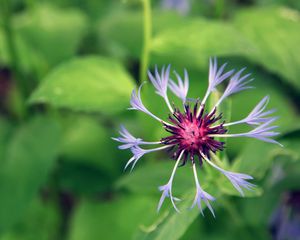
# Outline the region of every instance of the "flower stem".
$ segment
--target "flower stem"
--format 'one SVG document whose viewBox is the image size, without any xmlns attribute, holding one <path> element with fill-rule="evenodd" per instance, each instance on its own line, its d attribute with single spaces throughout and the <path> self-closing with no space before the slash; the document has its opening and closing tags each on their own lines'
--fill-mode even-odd
<svg viewBox="0 0 300 240">
<path fill-rule="evenodd" d="M 143 82 L 146 80 L 148 66 L 149 64 L 149 57 L 151 45 L 152 25 L 151 3 L 150 0 L 141 0 L 143 4 L 143 13 L 144 11 L 143 17 L 143 21 L 144 25 L 143 30 L 143 38 L 144 36 L 143 43 L 143 47 L 141 55 L 141 61 L 140 59 L 141 64 L 140 73 L 140 81 Z"/>
<path fill-rule="evenodd" d="M 23 118 L 25 113 L 25 105 L 24 100 L 26 93 L 26 84 L 23 78 L 22 73 L 20 69 L 19 60 L 16 46 L 14 28 L 13 30 L 12 21 L 12 4 L 10 0 L 1 0 L 2 5 L 0 9 L 2 17 L 2 21 L 5 39 L 8 52 L 10 59 L 11 68 L 13 73 L 16 84 L 17 89 L 16 90 L 18 95 L 21 102 L 22 107 L 19 109 L 19 113 L 18 114 L 20 118 Z"/>
<path fill-rule="evenodd" d="M 215 3 L 215 17 L 218 18 L 222 18 L 224 14 L 225 2 L 224 0 L 217 0 Z"/>
</svg>

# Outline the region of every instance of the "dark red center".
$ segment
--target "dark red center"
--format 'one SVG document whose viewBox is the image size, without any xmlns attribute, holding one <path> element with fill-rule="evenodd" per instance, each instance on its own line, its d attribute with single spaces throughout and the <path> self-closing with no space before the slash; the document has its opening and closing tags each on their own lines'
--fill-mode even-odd
<svg viewBox="0 0 300 240">
<path fill-rule="evenodd" d="M 216 108 L 210 114 L 204 114 L 204 107 L 203 105 L 200 112 L 197 117 L 198 104 L 195 104 L 194 108 L 191 112 L 189 105 L 186 105 L 184 113 L 182 113 L 176 108 L 172 116 L 169 116 L 170 121 L 174 124 L 172 126 L 165 124 L 165 129 L 173 135 L 161 139 L 161 143 L 169 145 L 173 145 L 176 149 L 174 153 L 174 157 L 177 157 L 184 150 L 183 165 L 186 163 L 188 156 L 193 162 L 195 156 L 198 156 L 200 163 L 202 163 L 202 158 L 201 153 L 210 159 L 210 152 L 215 152 L 224 149 L 224 143 L 216 140 L 208 134 L 224 134 L 227 130 L 223 126 L 224 122 L 221 123 L 214 126 L 212 125 L 222 118 L 221 114 L 216 117 Z"/>
</svg>

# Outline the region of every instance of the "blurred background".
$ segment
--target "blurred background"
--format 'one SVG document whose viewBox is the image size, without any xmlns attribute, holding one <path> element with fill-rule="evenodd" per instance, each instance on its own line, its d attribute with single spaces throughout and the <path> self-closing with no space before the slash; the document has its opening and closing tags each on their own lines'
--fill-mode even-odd
<svg viewBox="0 0 300 240">
<path fill-rule="evenodd" d="M 29 240 L 162 239 L 166 240 L 221 239 L 300 239 L 300 120 L 300 0 L 129 0 L 125 1 L 91 0 L 0 0 L 0 196 L 0 240 Z M 284 148 L 251 139 L 231 139 L 226 144 L 227 169 L 252 175 L 258 188 L 241 198 L 232 186 L 219 174 L 203 167 L 200 174 L 206 190 L 218 198 L 213 204 L 216 214 L 215 220 L 206 209 L 204 218 L 197 209 L 176 213 L 167 200 L 159 214 L 156 209 L 160 195 L 157 187 L 167 181 L 174 163 L 166 153 L 154 153 L 143 157 L 132 173 L 122 171 L 131 151 L 120 151 L 110 137 L 118 136 L 119 125 L 123 123 L 133 135 L 149 141 L 156 141 L 166 134 L 159 123 L 141 113 L 127 110 L 132 89 L 147 79 L 146 70 L 169 63 L 182 76 L 184 67 L 188 70 L 190 79 L 189 98 L 202 97 L 207 87 L 208 71 L 208 58 L 216 55 L 221 63 L 228 62 L 228 69 L 246 67 L 255 79 L 253 83 L 255 89 L 235 95 L 223 106 L 227 119 L 237 120 L 243 118 L 265 94 L 270 96 L 269 108 L 276 108 L 281 135 L 276 139 L 283 144 Z M 194 196 L 194 186 L 191 165 L 178 169 L 174 184 L 174 193 L 188 201 Z M 150 84 L 145 84 L 142 94 L 144 104 L 161 118 L 167 119 L 167 109 Z M 237 133 L 244 128 L 234 128 Z M 178 207 L 186 208 L 184 203 Z"/>
</svg>

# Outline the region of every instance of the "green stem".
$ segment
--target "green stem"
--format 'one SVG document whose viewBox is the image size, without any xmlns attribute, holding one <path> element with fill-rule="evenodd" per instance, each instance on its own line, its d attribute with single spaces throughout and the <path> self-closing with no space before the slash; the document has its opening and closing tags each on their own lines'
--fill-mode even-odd
<svg viewBox="0 0 300 240">
<path fill-rule="evenodd" d="M 18 85 L 23 88 L 23 84 L 21 74 L 19 70 L 19 61 L 16 48 L 14 32 L 12 26 L 12 18 L 11 20 L 12 12 L 11 1 L 7 0 L 2 0 L 2 5 L 3 27 L 4 31 L 6 40 L 7 47 L 9 54 L 12 69 L 16 77 L 16 81 L 18 81 Z"/>
<path fill-rule="evenodd" d="M 215 7 L 215 17 L 220 18 L 222 18 L 224 14 L 225 1 L 223 0 L 217 0 L 215 4 L 216 4 Z"/>
<path fill-rule="evenodd" d="M 4 33 L 6 39 L 6 43 L 10 59 L 11 67 L 16 83 L 17 89 L 18 94 L 17 92 L 18 97 L 21 101 L 22 109 L 21 107 L 18 111 L 18 116 L 19 118 L 23 118 L 25 114 L 25 105 L 24 100 L 26 93 L 26 85 L 22 76 L 22 72 L 21 72 L 19 64 L 19 60 L 16 47 L 14 29 L 13 31 L 12 22 L 12 8 L 11 3 L 13 3 L 9 0 L 1 0 L 1 9 L 2 21 Z"/>
<path fill-rule="evenodd" d="M 147 71 L 149 63 L 149 58 L 151 46 L 152 25 L 151 8 L 151 4 L 150 0 L 141 0 L 143 4 L 143 9 L 144 15 L 143 13 L 144 20 L 143 18 L 144 26 L 143 37 L 144 35 L 143 43 L 143 47 L 141 56 L 140 81 L 142 82 L 146 81 Z"/>
</svg>

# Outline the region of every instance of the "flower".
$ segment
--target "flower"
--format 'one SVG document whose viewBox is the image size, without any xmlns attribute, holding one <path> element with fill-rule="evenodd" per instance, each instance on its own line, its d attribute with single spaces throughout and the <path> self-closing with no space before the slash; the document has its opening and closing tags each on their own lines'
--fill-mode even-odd
<svg viewBox="0 0 300 240">
<path fill-rule="evenodd" d="M 184 82 L 181 78 L 177 72 L 175 72 L 176 78 L 177 76 L 178 85 L 172 80 L 170 80 L 169 85 L 170 90 L 185 103 L 188 91 L 189 86 L 189 82 L 187 70 L 185 68 L 184 73 Z"/>
<path fill-rule="evenodd" d="M 300 223 L 300 191 L 290 191 L 292 192 L 285 193 L 282 197 L 282 199 L 277 208 L 273 213 L 269 222 L 269 227 L 272 235 L 272 239 L 296 239 L 294 240 L 300 239 L 300 227 L 299 229 Z"/>
<path fill-rule="evenodd" d="M 180 200 L 173 196 L 172 190 L 174 177 L 179 165 L 183 167 L 189 160 L 192 165 L 195 184 L 195 195 L 192 207 L 197 206 L 203 215 L 202 203 L 208 207 L 213 216 L 215 216 L 211 203 L 216 199 L 201 187 L 196 170 L 196 163 L 198 162 L 201 168 L 206 163 L 218 171 L 226 177 L 240 194 L 244 197 L 244 190 L 251 190 L 256 186 L 248 181 L 253 179 L 250 175 L 228 171 L 222 168 L 215 163 L 216 153 L 222 151 L 225 143 L 219 139 L 231 137 L 243 137 L 254 138 L 266 142 L 274 143 L 282 145 L 272 138 L 276 136 L 280 133 L 273 131 L 278 127 L 272 124 L 278 118 L 270 116 L 275 110 L 265 110 L 269 101 L 269 96 L 264 97 L 253 109 L 247 116 L 240 120 L 231 122 L 227 122 L 217 110 L 222 102 L 228 97 L 240 91 L 253 88 L 248 85 L 253 79 L 249 79 L 250 74 L 244 74 L 245 68 L 237 71 L 233 70 L 225 71 L 226 63 L 218 69 L 217 58 L 210 59 L 209 80 L 208 87 L 203 99 L 194 101 L 189 101 L 187 97 L 189 83 L 188 72 L 184 69 L 184 81 L 177 72 L 174 72 L 177 82 L 176 84 L 170 77 L 170 64 L 167 68 L 163 67 L 160 74 L 157 67 L 155 67 L 155 73 L 148 72 L 149 78 L 156 90 L 156 93 L 163 98 L 171 113 L 167 120 L 163 120 L 147 109 L 143 103 L 141 97 L 141 85 L 137 91 L 133 90 L 130 102 L 132 110 L 137 110 L 143 112 L 159 122 L 162 126 L 170 135 L 155 142 L 147 142 L 140 138 L 134 137 L 125 127 L 121 126 L 120 137 L 113 139 L 121 143 L 119 149 L 130 149 L 133 155 L 126 164 L 125 169 L 131 164 L 131 171 L 140 159 L 146 154 L 157 151 L 167 149 L 171 152 L 173 157 L 176 161 L 170 177 L 167 183 L 158 188 L 162 193 L 157 209 L 160 209 L 165 199 L 169 198 L 175 210 L 179 212 L 175 202 Z M 223 94 L 210 110 L 206 110 L 206 102 L 212 92 L 224 81 L 228 79 L 228 83 Z M 168 96 L 168 88 L 176 96 L 180 98 L 184 104 L 183 111 L 179 108 L 171 106 Z M 229 133 L 227 127 L 239 124 L 246 124 L 254 128 L 246 132 L 236 133 Z M 157 147 L 144 149 L 144 145 L 153 145 Z"/>
<path fill-rule="evenodd" d="M 190 4 L 189 0 L 162 0 L 162 8 L 167 9 L 173 9 L 177 11 L 179 13 L 183 15 L 185 15 L 189 12 L 190 8 Z"/>
</svg>

